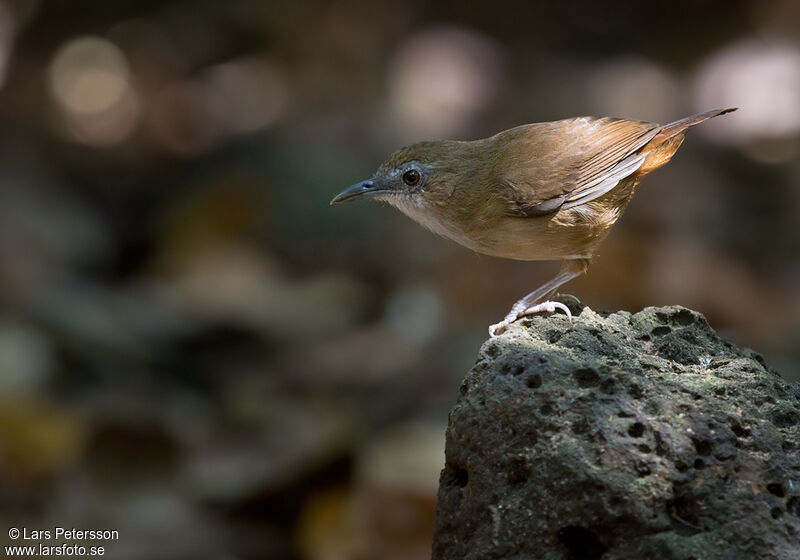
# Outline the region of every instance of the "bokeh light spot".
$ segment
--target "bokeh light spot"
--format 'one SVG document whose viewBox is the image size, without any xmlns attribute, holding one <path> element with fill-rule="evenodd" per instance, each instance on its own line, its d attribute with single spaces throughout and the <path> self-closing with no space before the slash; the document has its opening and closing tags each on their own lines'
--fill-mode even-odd
<svg viewBox="0 0 800 560">
<path fill-rule="evenodd" d="M 800 48 L 791 44 L 771 44 L 752 39 L 747 39 L 728 46 L 715 54 L 701 65 L 697 73 L 695 88 L 696 106 L 705 110 L 718 107 L 739 106 L 742 110 L 726 119 L 715 119 L 702 127 L 698 127 L 699 131 L 718 142 L 741 145 L 760 140 L 788 139 L 800 133 Z"/>
<path fill-rule="evenodd" d="M 288 97 L 288 92 L 283 77 L 275 66 L 267 61 L 256 58 L 241 58 L 210 68 L 207 72 L 208 84 L 220 107 L 220 115 L 231 132 L 242 133 L 257 131 L 271 124 L 280 116 Z"/>
<path fill-rule="evenodd" d="M 589 97 L 594 115 L 600 116 L 605 115 L 632 118 L 664 123 L 674 121 L 680 116 L 682 87 L 676 78 L 665 68 L 651 61 L 635 57 L 624 57 L 610 60 L 599 66 L 590 76 L 588 84 Z"/>
<path fill-rule="evenodd" d="M 413 36 L 401 45 L 391 65 L 389 74 L 390 106 L 401 135 L 413 131 L 418 135 L 438 137 L 454 134 L 461 130 L 475 113 L 489 102 L 496 93 L 501 79 L 500 65 L 502 60 L 500 47 L 485 36 L 460 28 L 442 27 L 428 30 Z"/>
<path fill-rule="evenodd" d="M 58 51 L 53 60 L 49 74 L 51 90 L 56 100 L 68 110 L 80 114 L 96 114 L 107 110 L 120 100 L 129 86 L 129 71 L 124 55 L 116 46 L 105 40 L 92 37 L 82 37 L 69 42 Z"/>
<path fill-rule="evenodd" d="M 112 43 L 102 38 L 86 36 L 73 39 L 64 44 L 56 53 L 49 68 L 48 77 L 51 95 L 60 109 L 65 120 L 67 129 L 74 140 L 91 145 L 102 146 L 114 145 L 126 139 L 134 130 L 140 113 L 138 99 L 132 88 L 128 63 L 122 51 Z"/>
</svg>

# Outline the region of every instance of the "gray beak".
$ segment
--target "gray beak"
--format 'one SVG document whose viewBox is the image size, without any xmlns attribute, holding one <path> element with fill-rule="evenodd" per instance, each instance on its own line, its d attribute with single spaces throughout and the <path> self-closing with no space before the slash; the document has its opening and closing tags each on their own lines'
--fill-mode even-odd
<svg viewBox="0 0 800 560">
<path fill-rule="evenodd" d="M 378 192 L 380 189 L 376 188 L 376 183 L 371 179 L 369 179 L 355 184 L 349 187 L 337 195 L 330 201 L 330 205 L 334 205 L 346 202 L 367 195 Z"/>
</svg>

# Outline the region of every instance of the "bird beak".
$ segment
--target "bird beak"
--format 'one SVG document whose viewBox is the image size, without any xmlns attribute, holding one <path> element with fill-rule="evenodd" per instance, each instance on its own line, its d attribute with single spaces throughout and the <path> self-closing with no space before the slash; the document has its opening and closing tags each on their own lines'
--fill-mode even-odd
<svg viewBox="0 0 800 560">
<path fill-rule="evenodd" d="M 337 195 L 330 201 L 330 205 L 334 205 L 346 202 L 370 194 L 379 192 L 380 190 L 373 179 L 369 179 L 355 184 L 349 187 Z"/>
</svg>

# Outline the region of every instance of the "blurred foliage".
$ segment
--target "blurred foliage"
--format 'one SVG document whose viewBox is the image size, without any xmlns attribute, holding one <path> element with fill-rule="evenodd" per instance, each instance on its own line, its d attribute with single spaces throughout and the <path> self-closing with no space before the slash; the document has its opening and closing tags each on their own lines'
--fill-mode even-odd
<svg viewBox="0 0 800 560">
<path fill-rule="evenodd" d="M 697 128 L 670 165 L 648 178 L 585 277 L 568 288 L 595 309 L 681 303 L 705 313 L 713 326 L 740 344 L 754 346 L 788 378 L 798 379 L 800 318 L 800 161 L 800 4 L 790 1 L 625 2 L 338 2 L 1 0 L 0 8 L 0 525 L 34 528 L 58 525 L 120 530 L 121 539 L 106 546 L 111 558 L 200 558 L 407 559 L 428 557 L 446 413 L 489 325 L 515 300 L 552 274 L 552 264 L 508 262 L 480 256 L 433 236 L 390 209 L 364 204 L 331 209 L 326 204 L 342 188 L 370 175 L 389 150 L 427 138 L 477 138 L 520 123 L 592 113 L 664 122 L 710 108 L 738 105 L 741 111 Z"/>
</svg>

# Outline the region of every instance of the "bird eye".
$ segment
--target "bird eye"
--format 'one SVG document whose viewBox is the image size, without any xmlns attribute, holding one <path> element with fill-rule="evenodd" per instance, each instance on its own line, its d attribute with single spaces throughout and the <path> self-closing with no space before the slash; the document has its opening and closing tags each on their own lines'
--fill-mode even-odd
<svg viewBox="0 0 800 560">
<path fill-rule="evenodd" d="M 402 178 L 405 184 L 409 186 L 414 186 L 418 184 L 420 180 L 420 173 L 414 169 L 410 169 L 403 174 Z"/>
</svg>

